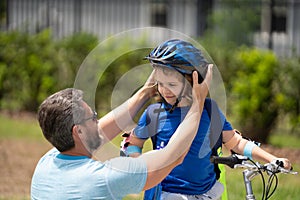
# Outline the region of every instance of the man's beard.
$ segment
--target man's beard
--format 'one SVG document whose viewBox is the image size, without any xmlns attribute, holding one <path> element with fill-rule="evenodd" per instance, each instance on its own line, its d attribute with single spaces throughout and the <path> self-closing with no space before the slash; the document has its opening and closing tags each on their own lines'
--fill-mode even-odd
<svg viewBox="0 0 300 200">
<path fill-rule="evenodd" d="M 89 137 L 86 142 L 87 144 L 86 143 L 89 152 L 92 154 L 102 145 L 103 141 L 103 139 L 104 139 L 102 135 L 98 133 L 98 130 L 97 133 L 92 134 L 95 136 L 93 137 Z"/>
</svg>

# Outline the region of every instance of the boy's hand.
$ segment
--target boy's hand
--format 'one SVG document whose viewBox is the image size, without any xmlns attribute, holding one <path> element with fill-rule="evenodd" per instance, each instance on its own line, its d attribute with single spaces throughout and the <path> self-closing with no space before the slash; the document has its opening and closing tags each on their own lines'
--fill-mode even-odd
<svg viewBox="0 0 300 200">
<path fill-rule="evenodd" d="M 275 160 L 281 161 L 283 163 L 283 167 L 288 170 L 292 170 L 292 166 L 290 161 L 286 158 L 278 158 Z"/>
</svg>

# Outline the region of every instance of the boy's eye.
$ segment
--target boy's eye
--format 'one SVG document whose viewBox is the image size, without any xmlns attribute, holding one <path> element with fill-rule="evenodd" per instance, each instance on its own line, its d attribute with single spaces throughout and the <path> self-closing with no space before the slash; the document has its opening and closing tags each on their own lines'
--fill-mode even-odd
<svg viewBox="0 0 300 200">
<path fill-rule="evenodd" d="M 165 83 L 158 82 L 158 85 L 161 87 L 175 87 L 178 85 L 174 83 L 169 83 L 163 84 Z"/>
<path fill-rule="evenodd" d="M 176 84 L 172 83 L 169 84 L 170 87 L 173 87 L 178 86 Z"/>
</svg>

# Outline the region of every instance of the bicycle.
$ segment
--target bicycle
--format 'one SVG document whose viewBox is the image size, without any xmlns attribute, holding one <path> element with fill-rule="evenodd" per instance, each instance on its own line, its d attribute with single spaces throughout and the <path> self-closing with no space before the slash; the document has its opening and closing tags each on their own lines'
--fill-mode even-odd
<svg viewBox="0 0 300 200">
<path fill-rule="evenodd" d="M 274 193 L 277 187 L 278 183 L 278 178 L 276 174 L 280 173 L 297 175 L 299 173 L 291 170 L 287 170 L 283 168 L 283 162 L 276 160 L 278 161 L 271 162 L 263 165 L 248 158 L 248 157 L 236 154 L 231 155 L 226 157 L 211 156 L 211 162 L 217 164 L 224 164 L 232 168 L 246 168 L 243 172 L 243 178 L 245 186 L 246 194 L 246 200 L 256 200 L 252 187 L 252 179 L 258 175 L 261 175 L 263 185 L 262 200 L 268 200 Z M 267 185 L 266 184 L 263 172 L 268 173 L 269 177 Z M 275 179 L 275 185 L 271 191 L 272 185 Z"/>
</svg>

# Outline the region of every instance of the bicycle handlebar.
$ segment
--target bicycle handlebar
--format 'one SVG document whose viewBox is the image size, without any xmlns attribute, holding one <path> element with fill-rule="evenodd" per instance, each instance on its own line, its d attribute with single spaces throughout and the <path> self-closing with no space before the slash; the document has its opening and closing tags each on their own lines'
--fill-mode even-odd
<svg viewBox="0 0 300 200">
<path fill-rule="evenodd" d="M 246 168 L 249 170 L 262 170 L 266 171 L 270 173 L 279 173 L 294 174 L 298 174 L 298 172 L 293 171 L 291 170 L 293 169 L 289 170 L 283 168 L 283 164 L 281 161 L 277 160 L 275 162 L 271 162 L 264 165 L 257 163 L 256 164 L 248 162 L 246 162 L 251 160 L 248 157 L 236 154 L 232 154 L 231 156 L 225 157 L 212 156 L 210 159 L 211 162 L 215 164 L 224 164 L 232 168 L 238 168 L 238 167 L 242 168 Z"/>
<path fill-rule="evenodd" d="M 268 200 L 272 196 L 275 191 L 277 187 L 278 182 L 277 173 L 294 174 L 299 173 L 291 170 L 287 170 L 283 168 L 284 164 L 282 161 L 277 160 L 267 163 L 263 165 L 258 162 L 255 163 L 254 161 L 245 156 L 240 155 L 236 154 L 232 154 L 231 156 L 225 157 L 212 156 L 210 161 L 215 164 L 224 164 L 232 168 L 246 168 L 243 172 L 243 176 L 246 189 L 246 199 L 251 199 L 251 200 L 255 199 L 252 188 L 251 181 L 256 175 L 261 175 L 263 185 L 262 200 Z M 266 185 L 264 176 L 262 172 L 264 172 L 270 176 Z M 275 179 L 275 185 L 272 191 L 272 186 Z"/>
<path fill-rule="evenodd" d="M 215 164 L 224 164 L 232 168 L 233 168 L 238 164 L 242 164 L 242 162 L 248 160 L 248 157 L 239 155 L 237 154 L 233 154 L 230 156 L 226 157 L 212 156 L 210 159 L 211 162 Z"/>
</svg>

